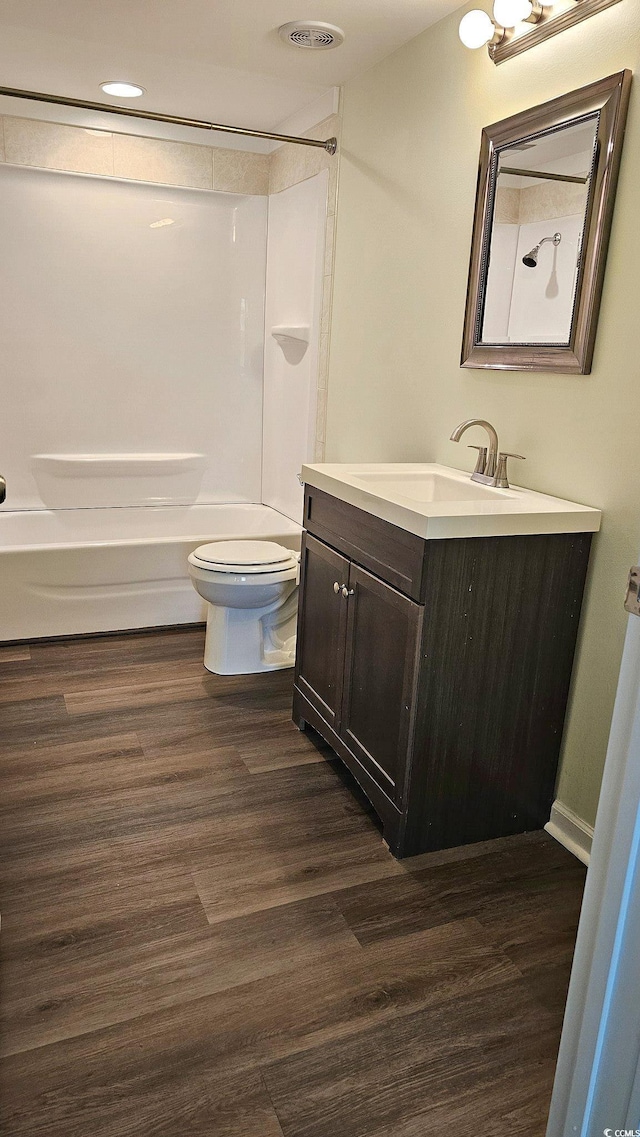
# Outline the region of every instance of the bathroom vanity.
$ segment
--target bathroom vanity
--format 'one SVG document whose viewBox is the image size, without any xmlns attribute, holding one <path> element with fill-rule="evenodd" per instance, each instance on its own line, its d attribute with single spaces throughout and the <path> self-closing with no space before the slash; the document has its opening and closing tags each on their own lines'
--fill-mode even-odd
<svg viewBox="0 0 640 1137">
<path fill-rule="evenodd" d="M 504 490 L 472 484 L 468 474 L 437 465 L 322 465 L 302 467 L 306 485 L 293 717 L 302 730 L 308 723 L 326 740 L 355 776 L 381 819 L 386 843 L 400 857 L 540 828 L 549 820 L 592 534 L 600 525 L 600 511 L 514 487 Z"/>
</svg>

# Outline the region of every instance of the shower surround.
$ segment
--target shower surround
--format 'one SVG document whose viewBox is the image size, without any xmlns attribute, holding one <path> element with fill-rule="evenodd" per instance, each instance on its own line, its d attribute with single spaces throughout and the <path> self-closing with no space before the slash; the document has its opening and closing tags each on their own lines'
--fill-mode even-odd
<svg viewBox="0 0 640 1137">
<path fill-rule="evenodd" d="M 6 503 L 13 509 L 63 508 L 260 500 L 260 455 L 267 198 L 152 186 L 134 182 L 0 166 L 0 249 L 0 314 L 5 364 L 12 388 L 4 398 L 2 456 L 10 491 Z"/>
<path fill-rule="evenodd" d="M 204 615 L 186 574 L 186 555 L 204 540 L 255 537 L 299 548 L 301 492 L 294 476 L 302 461 L 318 454 L 317 386 L 326 372 L 321 333 L 327 323 L 325 227 L 328 191 L 336 195 L 330 156 L 315 159 L 326 169 L 306 168 L 299 182 L 267 196 L 272 162 L 281 181 L 287 165 L 279 151 L 269 155 L 110 134 L 4 117 L 5 163 L 0 165 L 0 239 L 4 263 L 0 279 L 0 331 L 5 357 L 0 453 L 10 492 L 0 515 L 3 592 L 0 602 L 0 641 L 196 621 Z M 270 324 L 309 324 L 310 342 L 304 359 L 288 365 L 276 352 L 268 329 L 265 367 L 265 294 Z M 299 252 L 295 234 L 311 227 L 311 235 Z"/>
</svg>

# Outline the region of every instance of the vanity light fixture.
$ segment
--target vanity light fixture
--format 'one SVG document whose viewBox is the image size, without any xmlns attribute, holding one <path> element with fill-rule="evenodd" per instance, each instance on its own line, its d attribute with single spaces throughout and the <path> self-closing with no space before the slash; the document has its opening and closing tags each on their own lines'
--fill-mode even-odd
<svg viewBox="0 0 640 1137">
<path fill-rule="evenodd" d="M 459 35 L 462 42 L 466 47 L 475 50 L 486 45 L 500 42 L 504 35 L 504 28 L 496 25 L 488 14 L 484 10 L 476 9 L 469 12 L 462 18 L 459 28 Z"/>
<path fill-rule="evenodd" d="M 521 22 L 537 23 L 541 18 L 543 11 L 542 4 L 534 0 L 494 0 L 493 11 L 494 21 L 506 29 L 513 28 Z"/>
<path fill-rule="evenodd" d="M 100 84 L 101 90 L 107 95 L 123 98 L 132 98 L 141 96 L 145 93 L 145 89 L 138 85 L 123 81 L 107 81 Z"/>
<path fill-rule="evenodd" d="M 487 45 L 490 57 L 498 64 L 607 9 L 622 0 L 553 0 L 549 3 L 539 0 L 493 0 L 493 20 L 486 11 L 477 9 L 467 13 L 462 19 L 459 30 L 460 38 L 466 46 L 473 49 Z"/>
</svg>

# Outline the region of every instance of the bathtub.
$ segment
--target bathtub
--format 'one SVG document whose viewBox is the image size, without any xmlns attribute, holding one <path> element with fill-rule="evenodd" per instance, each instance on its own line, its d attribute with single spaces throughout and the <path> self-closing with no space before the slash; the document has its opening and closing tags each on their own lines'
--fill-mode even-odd
<svg viewBox="0 0 640 1137">
<path fill-rule="evenodd" d="M 205 619 L 205 605 L 191 585 L 187 570 L 187 555 L 205 541 L 246 538 L 272 540 L 298 551 L 302 527 L 268 506 L 252 504 L 189 505 L 10 511 L 0 512 L 0 642 L 198 622 Z"/>
</svg>

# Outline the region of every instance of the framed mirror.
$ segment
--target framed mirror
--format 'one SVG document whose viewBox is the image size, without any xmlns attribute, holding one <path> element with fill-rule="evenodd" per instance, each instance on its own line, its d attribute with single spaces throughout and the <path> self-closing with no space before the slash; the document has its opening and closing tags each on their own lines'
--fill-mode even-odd
<svg viewBox="0 0 640 1137">
<path fill-rule="evenodd" d="M 631 71 L 625 71 L 483 129 L 461 362 L 464 367 L 492 369 L 588 373 L 591 367 L 631 80 Z"/>
</svg>

